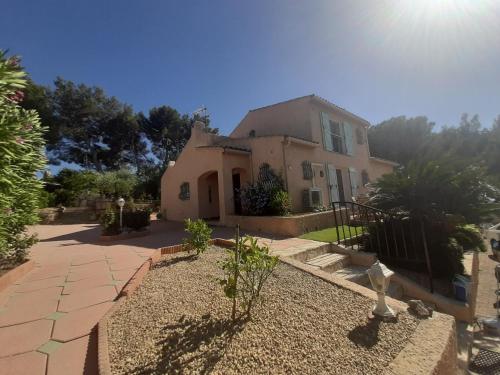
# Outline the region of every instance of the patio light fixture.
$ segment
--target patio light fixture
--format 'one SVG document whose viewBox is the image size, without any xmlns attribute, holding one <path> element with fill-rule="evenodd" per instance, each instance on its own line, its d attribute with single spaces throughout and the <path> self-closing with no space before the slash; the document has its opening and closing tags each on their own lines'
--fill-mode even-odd
<svg viewBox="0 0 500 375">
<path fill-rule="evenodd" d="M 122 230 L 122 218 L 123 208 L 125 204 L 125 200 L 124 199 L 120 197 L 116 202 L 120 209 L 120 230 Z"/>
<path fill-rule="evenodd" d="M 373 310 L 372 313 L 377 316 L 384 318 L 393 318 L 396 316 L 394 312 L 386 303 L 385 298 L 385 294 L 389 285 L 391 276 L 395 273 L 389 269 L 383 264 L 378 260 L 366 271 L 369 277 L 373 289 L 377 293 L 378 301 Z"/>
</svg>

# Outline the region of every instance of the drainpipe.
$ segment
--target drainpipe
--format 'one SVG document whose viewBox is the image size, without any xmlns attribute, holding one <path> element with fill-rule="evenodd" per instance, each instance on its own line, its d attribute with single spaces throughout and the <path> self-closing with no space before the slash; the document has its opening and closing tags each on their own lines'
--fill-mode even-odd
<svg viewBox="0 0 500 375">
<path fill-rule="evenodd" d="M 286 154 L 285 150 L 285 146 L 289 146 L 290 144 L 290 140 L 288 136 L 285 136 L 283 141 L 282 144 L 282 150 L 284 166 L 283 171 L 284 169 L 284 173 L 285 187 L 287 192 L 289 192 L 288 184 L 287 171 Z"/>
</svg>

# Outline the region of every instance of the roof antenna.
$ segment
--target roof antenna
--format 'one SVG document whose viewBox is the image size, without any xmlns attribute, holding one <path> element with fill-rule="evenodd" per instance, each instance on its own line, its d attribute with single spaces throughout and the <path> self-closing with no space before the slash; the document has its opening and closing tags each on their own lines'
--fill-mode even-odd
<svg viewBox="0 0 500 375">
<path fill-rule="evenodd" d="M 206 106 L 202 105 L 201 107 L 192 112 L 193 117 L 196 118 L 202 119 L 205 123 L 205 125 L 208 125 L 208 120 L 209 116 L 208 111 Z"/>
</svg>

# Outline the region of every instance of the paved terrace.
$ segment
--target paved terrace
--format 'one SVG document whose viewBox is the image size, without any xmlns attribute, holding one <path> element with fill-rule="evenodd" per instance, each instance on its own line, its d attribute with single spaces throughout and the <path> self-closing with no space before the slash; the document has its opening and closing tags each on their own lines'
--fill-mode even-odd
<svg viewBox="0 0 500 375">
<path fill-rule="evenodd" d="M 99 227 L 95 224 L 57 225 L 40 225 L 32 229 L 39 234 L 40 242 L 31 250 L 31 257 L 37 263 L 35 268 L 14 285 L 0 292 L 0 373 L 14 375 L 97 374 L 97 341 L 94 327 L 98 321 L 108 310 L 123 287 L 141 265 L 157 248 L 179 243 L 185 235 L 181 223 L 152 222 L 152 234 L 144 237 L 109 243 L 98 242 Z M 260 239 L 269 244 L 276 254 L 283 254 L 312 246 L 317 246 L 317 242 L 295 238 L 270 240 Z M 235 232 L 227 228 L 215 228 L 213 237 L 232 238 Z"/>
</svg>

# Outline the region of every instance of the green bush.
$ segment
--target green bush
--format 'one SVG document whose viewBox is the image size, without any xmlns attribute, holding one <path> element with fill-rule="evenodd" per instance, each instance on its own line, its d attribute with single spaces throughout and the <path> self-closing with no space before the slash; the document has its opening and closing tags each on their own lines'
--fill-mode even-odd
<svg viewBox="0 0 500 375">
<path fill-rule="evenodd" d="M 7 59 L 4 52 L 0 50 L 0 186 L 0 265 L 19 262 L 25 258 L 28 249 L 36 240 L 35 236 L 26 233 L 26 226 L 37 223 L 38 219 L 37 209 L 40 203 L 40 196 L 42 189 L 42 182 L 36 177 L 36 173 L 43 169 L 45 164 L 43 130 L 36 110 L 24 110 L 19 104 L 23 99 L 24 95 L 22 91 L 26 85 L 25 74 L 19 64 L 18 58 L 12 57 Z"/>
<path fill-rule="evenodd" d="M 100 217 L 100 221 L 102 228 L 102 234 L 107 236 L 112 235 L 116 235 L 122 232 L 121 231 L 119 220 L 119 213 L 114 210 L 110 208 L 105 211 Z"/>
<path fill-rule="evenodd" d="M 474 225 L 467 225 L 467 223 L 477 223 L 498 212 L 498 203 L 493 203 L 499 193 L 486 182 L 484 171 L 480 168 L 471 166 L 461 167 L 452 161 L 434 161 L 426 163 L 412 163 L 396 172 L 382 177 L 373 185 L 375 189 L 371 194 L 370 201 L 375 207 L 406 217 L 405 238 L 419 241 L 422 221 L 424 225 L 433 276 L 451 279 L 456 274 L 464 273 L 463 256 L 465 250 L 485 250 L 479 231 Z M 388 235 L 388 252 L 395 254 L 395 250 L 391 244 L 401 240 L 401 234 L 393 233 L 392 222 L 386 222 L 385 227 L 381 223 L 371 226 L 370 235 L 374 244 L 378 237 Z M 403 259 L 387 260 L 397 266 L 408 268 L 414 267 Z M 423 244 L 419 242 L 417 252 L 420 259 L 425 259 L 423 252 Z M 366 247 L 372 246 L 366 241 Z"/>
<path fill-rule="evenodd" d="M 269 255 L 269 248 L 266 246 L 259 246 L 255 238 L 248 236 L 242 239 L 237 237 L 235 248 L 230 250 L 227 258 L 221 263 L 221 267 L 224 273 L 224 279 L 219 281 L 223 288 L 224 294 L 229 298 L 233 300 L 232 319 L 236 319 L 236 301 L 238 298 L 246 314 L 250 319 L 252 308 L 260 298 L 260 294 L 266 282 L 278 263 L 278 257 Z"/>
<path fill-rule="evenodd" d="M 128 228 L 135 230 L 140 230 L 145 228 L 150 225 L 150 210 L 138 210 L 136 211 L 128 211 L 123 213 L 123 225 Z"/>
<path fill-rule="evenodd" d="M 96 172 L 84 170 L 73 170 L 65 168 L 60 171 L 56 176 L 44 177 L 44 180 L 58 185 L 54 192 L 54 205 L 74 206 L 79 204 L 79 201 L 83 199 L 93 199 L 98 195 L 97 192 L 96 184 L 98 177 L 98 173 Z"/>
<path fill-rule="evenodd" d="M 122 169 L 117 171 L 109 171 L 98 174 L 96 185 L 97 189 L 101 196 L 109 198 L 116 199 L 120 197 L 127 198 L 131 196 L 137 183 L 137 175 L 126 169 Z"/>
<path fill-rule="evenodd" d="M 185 222 L 185 231 L 191 235 L 189 237 L 184 239 L 183 242 L 185 248 L 189 253 L 192 249 L 196 251 L 196 256 L 202 253 L 208 248 L 211 238 L 212 230 L 203 220 L 199 219 L 194 221 L 187 219 Z"/>
<path fill-rule="evenodd" d="M 276 190 L 272 192 L 269 206 L 272 213 L 274 215 L 284 216 L 289 214 L 291 210 L 291 202 L 289 196 L 287 192 L 283 190 Z"/>
<path fill-rule="evenodd" d="M 284 189 L 284 184 L 282 178 L 271 169 L 268 164 L 264 163 L 260 167 L 259 175 L 257 181 L 253 184 L 249 184 L 245 186 L 240 190 L 240 194 L 243 214 L 252 216 L 271 215 L 287 215 L 291 209 L 291 204 L 288 194 Z"/>
</svg>

